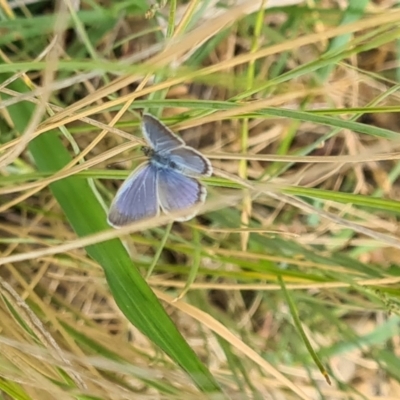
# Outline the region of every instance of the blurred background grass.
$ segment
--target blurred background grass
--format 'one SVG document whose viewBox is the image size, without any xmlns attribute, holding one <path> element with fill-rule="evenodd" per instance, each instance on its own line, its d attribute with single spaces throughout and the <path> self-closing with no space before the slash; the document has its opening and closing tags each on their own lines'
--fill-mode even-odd
<svg viewBox="0 0 400 400">
<path fill-rule="evenodd" d="M 0 95 L 0 195 L 0 294 L 0 399 L 130 399 L 134 398 L 335 399 L 400 399 L 399 280 L 398 196 L 400 126 L 398 110 L 400 11 L 395 0 L 357 1 L 170 1 L 165 4 L 142 1 L 20 1 L 0 1 Z M 211 159 L 216 173 L 206 181 L 210 194 L 200 214 L 190 222 L 174 223 L 166 216 L 118 230 L 107 227 L 105 214 L 119 184 L 139 162 L 142 139 L 139 128 L 141 110 L 150 111 Z"/>
</svg>

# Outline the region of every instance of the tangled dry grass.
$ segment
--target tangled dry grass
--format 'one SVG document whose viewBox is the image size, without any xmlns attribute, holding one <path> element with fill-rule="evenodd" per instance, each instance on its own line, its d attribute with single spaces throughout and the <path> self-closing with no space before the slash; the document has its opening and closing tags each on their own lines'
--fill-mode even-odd
<svg viewBox="0 0 400 400">
<path fill-rule="evenodd" d="M 400 14 L 394 1 L 237 2 L 228 5 L 194 0 L 150 7 L 146 2 L 59 2 L 56 7 L 46 2 L 0 2 L 3 11 L 1 48 L 0 247 L 1 254 L 0 305 L 0 394 L 5 399 L 64 399 L 199 398 L 362 399 L 399 399 L 400 393 L 398 370 L 399 338 L 398 194 L 399 124 L 398 113 L 398 43 Z M 181 224 L 166 215 L 117 230 L 106 227 L 105 212 L 121 180 L 141 159 L 140 110 L 147 108 L 211 159 L 216 174 L 206 181 L 210 194 L 197 219 Z"/>
</svg>

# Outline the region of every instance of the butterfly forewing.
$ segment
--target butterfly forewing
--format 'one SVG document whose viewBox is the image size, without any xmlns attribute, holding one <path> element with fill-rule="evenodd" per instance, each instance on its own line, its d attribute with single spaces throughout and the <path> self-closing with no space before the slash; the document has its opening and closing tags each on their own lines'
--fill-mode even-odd
<svg viewBox="0 0 400 400">
<path fill-rule="evenodd" d="M 125 181 L 118 191 L 111 205 L 108 217 L 108 222 L 115 227 L 120 227 L 134 221 L 155 216 L 159 214 L 159 203 L 157 193 L 157 189 L 158 169 L 150 163 L 144 163 L 137 168 Z"/>
<path fill-rule="evenodd" d="M 212 172 L 212 168 L 211 164 L 208 159 L 194 149 L 188 146 L 184 146 L 176 149 L 171 150 L 168 154 L 169 154 L 169 159 L 173 164 L 175 169 L 186 175 L 195 177 L 198 176 L 211 176 Z"/>
<path fill-rule="evenodd" d="M 181 174 L 173 170 L 163 169 L 159 169 L 158 190 L 158 194 L 161 207 L 165 213 L 187 209 L 188 209 L 197 204 L 204 202 L 206 195 L 206 190 L 204 186 L 195 179 Z M 192 214 L 178 220 L 186 220 L 192 217 L 194 215 Z"/>
<path fill-rule="evenodd" d="M 173 133 L 173 132 L 153 116 L 149 114 L 143 114 L 142 127 L 143 134 L 148 142 L 151 146 L 155 152 L 163 153 L 182 146 L 184 145 L 184 141 Z"/>
</svg>

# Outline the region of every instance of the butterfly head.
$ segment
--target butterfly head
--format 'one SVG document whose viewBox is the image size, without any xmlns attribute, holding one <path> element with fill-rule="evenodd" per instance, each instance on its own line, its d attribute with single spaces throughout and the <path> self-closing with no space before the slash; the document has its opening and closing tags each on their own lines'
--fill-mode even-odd
<svg viewBox="0 0 400 400">
<path fill-rule="evenodd" d="M 151 147 L 147 146 L 143 146 L 142 145 L 141 150 L 144 154 L 145 156 L 150 157 L 154 155 L 154 151 Z"/>
</svg>

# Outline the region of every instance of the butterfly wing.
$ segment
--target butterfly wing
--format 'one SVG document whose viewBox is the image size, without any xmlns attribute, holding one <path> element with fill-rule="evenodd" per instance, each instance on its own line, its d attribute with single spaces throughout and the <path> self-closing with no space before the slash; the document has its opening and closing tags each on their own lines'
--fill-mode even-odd
<svg viewBox="0 0 400 400">
<path fill-rule="evenodd" d="M 165 213 L 187 209 L 197 204 L 204 202 L 206 195 L 206 189 L 200 182 L 193 178 L 183 175 L 176 171 L 171 169 L 160 169 L 158 179 L 158 194 L 161 207 Z M 191 214 L 184 217 L 177 219 L 183 221 L 192 218 L 195 214 Z"/>
<path fill-rule="evenodd" d="M 127 178 L 118 191 L 111 205 L 108 216 L 108 222 L 111 226 L 120 227 L 134 221 L 155 216 L 159 214 L 159 207 L 157 189 L 158 169 L 150 163 L 145 163 L 141 165 Z"/>
<path fill-rule="evenodd" d="M 153 116 L 149 114 L 144 114 L 142 121 L 142 129 L 144 137 L 154 150 L 154 151 L 159 153 L 166 152 L 184 145 L 184 141 L 173 133 L 173 132 L 157 119 Z"/>
<path fill-rule="evenodd" d="M 186 175 L 195 177 L 202 176 L 211 176 L 212 172 L 212 167 L 210 161 L 200 153 L 194 149 L 188 146 L 177 148 L 169 151 L 168 156 L 169 160 L 175 165 L 174 168 L 175 169 Z"/>
</svg>

